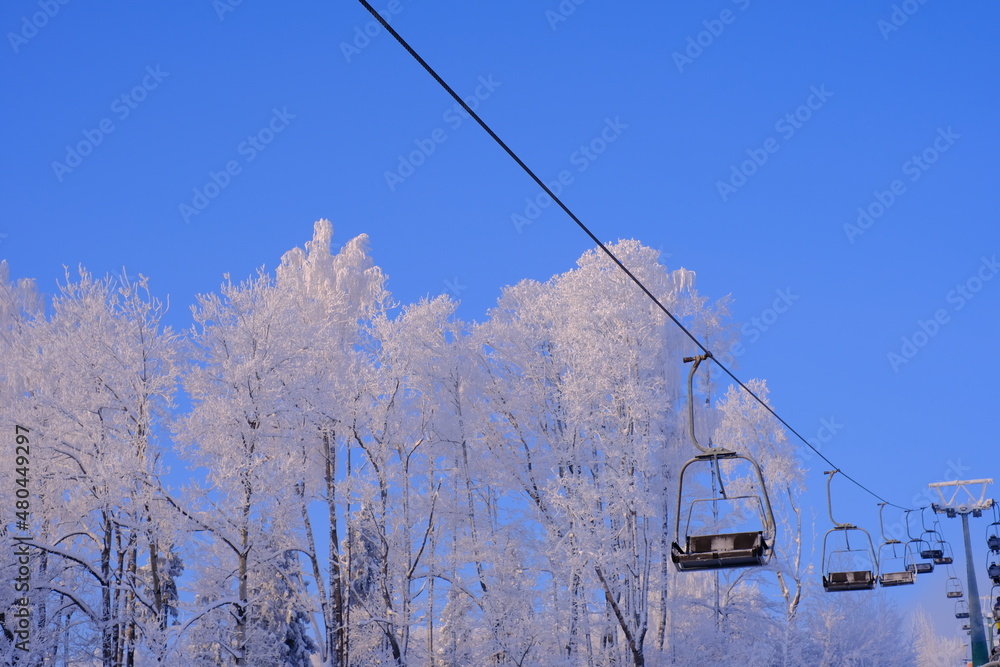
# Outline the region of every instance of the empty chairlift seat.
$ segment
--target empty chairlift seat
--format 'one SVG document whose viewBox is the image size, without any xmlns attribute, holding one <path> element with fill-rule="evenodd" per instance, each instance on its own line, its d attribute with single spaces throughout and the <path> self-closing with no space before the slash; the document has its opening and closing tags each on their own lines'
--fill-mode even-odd
<svg viewBox="0 0 1000 667">
<path fill-rule="evenodd" d="M 879 547 L 877 565 L 879 572 L 878 581 L 881 586 L 885 587 L 914 584 L 916 579 L 916 572 L 909 567 L 914 561 L 912 550 L 909 545 L 905 545 L 897 540 L 885 539 L 884 529 L 882 523 L 882 511 L 880 507 L 880 526 L 885 542 Z"/>
<path fill-rule="evenodd" d="M 678 570 L 713 569 L 764 565 L 767 560 L 767 546 L 763 533 L 759 532 L 743 532 L 713 535 L 700 535 L 688 536 L 686 540 L 686 548 L 682 549 L 676 542 L 672 546 L 672 559 Z"/>
<path fill-rule="evenodd" d="M 829 592 L 864 590 L 872 590 L 875 586 L 875 577 L 873 572 L 869 570 L 861 570 L 859 571 L 835 572 L 829 573 L 823 577 L 823 585 L 825 590 Z"/>
<path fill-rule="evenodd" d="M 915 583 L 915 572 L 907 570 L 899 572 L 887 572 L 879 575 L 879 579 L 880 585 L 884 587 L 912 584 Z"/>
<path fill-rule="evenodd" d="M 956 577 L 950 577 L 946 582 L 946 597 L 953 599 L 962 598 L 964 594 L 961 580 Z"/>
<path fill-rule="evenodd" d="M 953 563 L 953 558 L 952 551 L 949 544 L 942 540 L 937 543 L 938 549 L 942 552 L 942 556 L 933 559 L 933 563 L 940 565 L 949 565 Z"/>
</svg>

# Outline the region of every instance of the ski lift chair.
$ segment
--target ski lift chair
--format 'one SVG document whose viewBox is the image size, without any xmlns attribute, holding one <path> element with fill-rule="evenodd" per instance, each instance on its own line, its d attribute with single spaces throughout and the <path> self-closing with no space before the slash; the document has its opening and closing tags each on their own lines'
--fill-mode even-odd
<svg viewBox="0 0 1000 667">
<path fill-rule="evenodd" d="M 684 358 L 685 362 L 693 361 L 688 380 L 689 434 L 693 444 L 702 452 L 683 465 L 679 476 L 677 514 L 670 558 L 678 571 L 707 570 L 766 565 L 772 553 L 775 534 L 775 523 L 763 476 L 759 465 L 751 457 L 720 448 L 702 446 L 696 439 L 694 425 L 693 377 L 698 365 L 710 355 L 702 355 L 692 358 Z M 737 501 L 748 501 L 755 506 L 760 520 L 761 530 L 708 534 L 692 534 L 692 519 L 695 508 L 701 503 L 710 504 L 715 511 L 720 503 L 731 505 Z M 741 460 L 749 463 L 761 494 L 732 496 L 727 494 L 722 478 L 720 462 Z M 693 470 L 709 465 L 719 490 L 712 498 L 699 498 L 688 503 L 687 520 L 682 543 L 680 529 L 681 509 L 684 503 L 683 495 L 685 484 L 691 485 L 694 476 Z"/>
<path fill-rule="evenodd" d="M 955 604 L 955 619 L 968 619 L 970 615 L 968 603 L 964 600 L 958 600 Z"/>
<path fill-rule="evenodd" d="M 943 550 L 939 547 L 938 542 L 943 542 L 943 537 L 934 530 L 927 528 L 924 519 L 924 514 L 926 507 L 921 510 L 921 520 L 923 529 L 924 529 L 920 539 L 922 543 L 922 548 L 918 555 L 923 559 L 936 561 L 943 558 L 944 554 Z"/>
<path fill-rule="evenodd" d="M 826 592 L 836 592 L 862 590 L 871 590 L 876 586 L 878 568 L 875 550 L 868 532 L 854 525 L 835 521 L 832 515 L 832 501 L 830 491 L 830 484 L 837 470 L 826 472 L 829 476 L 827 484 L 828 498 L 828 505 L 831 521 L 834 525 L 824 536 L 823 545 L 823 570 L 822 583 Z M 853 569 L 849 570 L 833 565 L 854 562 L 863 555 L 864 559 L 871 567 L 859 570 Z M 827 550 L 830 535 L 839 534 L 843 536 L 844 549 Z M 850 540 L 851 533 L 862 534 L 869 545 L 851 549 Z"/>
<path fill-rule="evenodd" d="M 934 558 L 933 562 L 938 565 L 949 565 L 953 563 L 953 552 L 950 546 L 950 544 L 942 539 L 937 544 L 938 548 L 942 551 L 942 556 L 938 558 Z"/>
<path fill-rule="evenodd" d="M 918 560 L 907 566 L 916 574 L 926 574 L 933 573 L 934 569 L 934 561 L 928 561 Z M 919 552 L 919 540 L 913 541 L 907 544 L 915 545 L 913 548 Z"/>
<path fill-rule="evenodd" d="M 956 577 L 949 577 L 946 582 L 946 597 L 954 599 L 957 598 L 962 598 L 964 594 L 961 580 Z"/>
<path fill-rule="evenodd" d="M 717 569 L 765 565 L 770 557 L 773 542 L 774 526 L 766 491 L 762 491 L 763 499 L 755 495 L 730 496 L 726 494 L 724 485 L 720 483 L 721 497 L 696 499 L 689 503 L 683 545 L 680 538 L 680 511 L 677 517 L 675 528 L 675 538 L 671 550 L 671 558 L 678 571 Z M 695 508 L 702 503 L 710 503 L 715 509 L 719 503 L 727 504 L 745 500 L 756 504 L 762 526 L 762 530 L 709 534 L 692 534 L 692 519 Z M 758 466 L 752 459 L 732 452 L 721 450 L 717 453 L 696 456 L 681 469 L 678 493 L 678 508 L 682 507 L 684 482 L 692 480 L 689 468 L 692 464 L 709 463 L 718 471 L 718 461 L 740 459 L 751 463 L 763 490 L 763 479 Z"/>
<path fill-rule="evenodd" d="M 879 573 L 878 578 L 879 585 L 884 587 L 913 584 L 916 578 L 916 574 L 909 566 L 913 564 L 914 559 L 909 545 L 902 545 L 902 556 L 897 551 L 897 546 L 903 544 L 899 540 L 887 538 L 884 531 L 883 512 L 886 503 L 880 503 L 879 521 L 883 542 L 879 547 L 877 560 Z"/>
<path fill-rule="evenodd" d="M 912 510 L 906 510 L 904 516 L 904 523 L 909 540 L 908 545 L 920 558 L 924 558 L 923 553 L 930 550 L 931 546 L 923 540 L 915 537 L 910 533 L 909 515 Z M 917 574 L 923 574 L 932 573 L 934 569 L 934 563 L 916 559 L 907 567 Z"/>
<path fill-rule="evenodd" d="M 987 569 L 988 575 L 992 580 L 994 584 L 1000 585 L 1000 565 L 996 562 L 991 562 Z"/>
<path fill-rule="evenodd" d="M 1000 522 L 993 522 L 987 529 L 987 545 L 991 552 L 1000 553 Z"/>
</svg>

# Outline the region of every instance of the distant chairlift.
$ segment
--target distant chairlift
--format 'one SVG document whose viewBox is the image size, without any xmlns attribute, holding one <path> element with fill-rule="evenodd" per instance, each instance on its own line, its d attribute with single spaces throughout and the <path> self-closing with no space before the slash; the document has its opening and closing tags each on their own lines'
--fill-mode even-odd
<svg viewBox="0 0 1000 667">
<path fill-rule="evenodd" d="M 968 603 L 964 599 L 960 599 L 955 604 L 955 619 L 968 619 L 970 615 Z"/>
<path fill-rule="evenodd" d="M 911 548 L 898 540 L 887 538 L 884 531 L 883 512 L 886 502 L 880 503 L 879 518 L 880 530 L 883 540 L 878 552 L 878 584 L 883 587 L 914 584 L 916 579 L 916 573 L 911 566 L 915 563 Z M 897 552 L 897 548 L 902 548 L 902 553 Z"/>
<path fill-rule="evenodd" d="M 944 556 L 943 550 L 939 547 L 938 542 L 943 542 L 941 535 L 933 530 L 927 528 L 924 522 L 924 512 L 927 508 L 921 508 L 921 520 L 924 531 L 921 536 L 921 541 L 924 547 L 920 552 L 920 558 L 932 560 L 936 562 Z"/>
<path fill-rule="evenodd" d="M 823 545 L 823 587 L 828 592 L 835 592 L 874 589 L 876 582 L 877 560 L 874 547 L 867 531 L 851 524 L 837 522 L 832 515 L 832 503 L 830 491 L 830 483 L 837 470 L 825 472 L 829 475 L 827 482 L 828 505 L 831 521 L 834 525 L 824 536 Z M 863 536 L 869 547 L 851 548 L 850 536 L 853 532 L 859 538 Z M 844 546 L 840 549 L 828 549 L 830 535 L 840 535 Z M 859 559 L 869 567 L 861 569 L 847 569 L 843 566 L 856 564 Z"/>
<path fill-rule="evenodd" d="M 677 509 L 673 544 L 671 550 L 671 559 L 678 571 L 707 570 L 765 565 L 772 554 L 776 531 L 774 518 L 761 469 L 751 457 L 720 448 L 702 446 L 695 437 L 694 413 L 693 376 L 700 363 L 711 355 L 707 354 L 684 359 L 685 363 L 693 361 L 688 380 L 689 436 L 696 448 L 701 452 L 683 466 L 679 476 Z M 710 534 L 694 534 L 693 514 L 696 507 L 710 506 L 716 516 L 720 504 L 732 507 L 737 501 L 746 501 L 756 508 L 761 530 Z M 743 460 L 749 463 L 760 489 L 759 494 L 732 496 L 727 494 L 719 461 Z M 713 497 L 699 498 L 687 503 L 687 511 L 682 513 L 684 486 L 693 486 L 698 468 L 704 470 L 707 465 L 713 477 Z M 682 547 L 680 524 L 682 514 L 687 516 Z"/>
<path fill-rule="evenodd" d="M 953 576 L 946 579 L 946 597 L 951 599 L 962 598 L 964 595 L 963 587 L 960 579 Z"/>
<path fill-rule="evenodd" d="M 993 506 L 995 521 L 987 527 L 987 545 L 991 552 L 1000 553 L 1000 510 L 995 502 Z"/>
<path fill-rule="evenodd" d="M 937 543 L 942 552 L 942 557 L 933 559 L 933 563 L 941 565 L 948 565 L 952 564 L 954 560 L 953 556 L 953 552 L 950 546 L 950 544 L 942 539 L 942 540 Z"/>
<path fill-rule="evenodd" d="M 988 575 L 992 580 L 995 585 L 1000 585 L 1000 564 L 996 561 L 994 557 L 987 569 Z"/>
<path fill-rule="evenodd" d="M 922 558 L 926 557 L 922 555 L 932 547 L 923 540 L 918 538 L 914 538 L 910 532 L 909 515 L 912 510 L 905 510 L 904 522 L 909 540 L 907 545 L 914 550 Z M 934 569 L 934 562 L 930 562 L 922 560 L 917 560 L 909 566 L 915 574 L 925 574 L 932 573 Z"/>
</svg>

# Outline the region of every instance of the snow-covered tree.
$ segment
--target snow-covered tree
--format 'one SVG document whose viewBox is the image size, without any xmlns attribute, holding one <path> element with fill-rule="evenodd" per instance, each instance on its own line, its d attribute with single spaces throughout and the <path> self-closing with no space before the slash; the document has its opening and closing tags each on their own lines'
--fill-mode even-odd
<svg viewBox="0 0 1000 667">
<path fill-rule="evenodd" d="M 103 665 L 132 665 L 139 649 L 162 658 L 166 614 L 165 591 L 156 577 L 146 581 L 137 575 L 144 564 L 154 565 L 175 538 L 153 481 L 159 470 L 160 447 L 155 433 L 170 403 L 177 377 L 177 338 L 160 324 L 165 307 L 149 293 L 146 279 L 97 280 L 82 269 L 77 281 L 68 279 L 52 302 L 52 316 L 31 321 L 31 347 L 21 369 L 31 388 L 22 387 L 21 405 L 27 396 L 32 408 L 23 414 L 33 422 L 33 504 L 36 589 L 47 592 L 36 608 L 37 635 L 49 660 L 58 652 L 73 659 L 92 659 Z"/>
</svg>

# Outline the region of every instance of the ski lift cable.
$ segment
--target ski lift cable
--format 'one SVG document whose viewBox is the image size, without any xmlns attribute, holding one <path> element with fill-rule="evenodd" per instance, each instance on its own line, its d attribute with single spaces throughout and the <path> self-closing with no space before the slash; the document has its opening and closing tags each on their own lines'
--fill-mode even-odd
<svg viewBox="0 0 1000 667">
<path fill-rule="evenodd" d="M 888 501 L 842 470 L 816 448 L 741 380 L 724 364 L 715 357 L 708 348 L 669 311 L 666 307 L 623 263 L 520 158 L 436 71 L 419 55 L 367 0 L 358 0 L 373 17 L 483 129 L 522 169 L 576 224 L 631 281 L 703 352 L 714 361 L 716 365 L 790 432 L 824 461 L 839 470 L 841 475 L 875 498 L 899 509 L 908 509 Z"/>
</svg>

